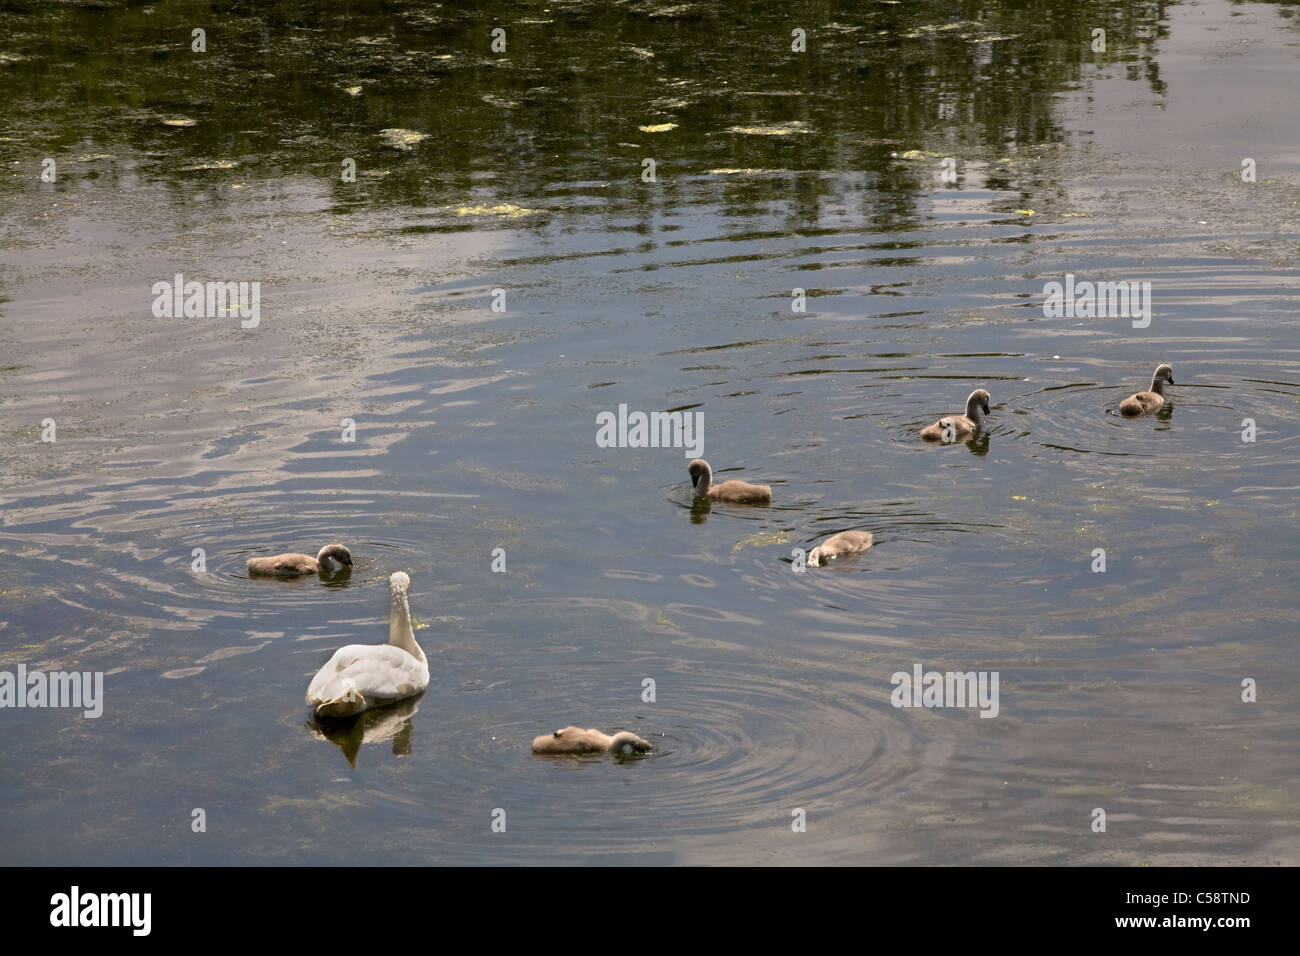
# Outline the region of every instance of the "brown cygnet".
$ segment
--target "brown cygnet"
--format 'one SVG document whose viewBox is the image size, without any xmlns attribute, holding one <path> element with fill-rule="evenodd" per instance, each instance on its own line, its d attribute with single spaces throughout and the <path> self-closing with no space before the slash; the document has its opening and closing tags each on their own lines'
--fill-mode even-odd
<svg viewBox="0 0 1300 956">
<path fill-rule="evenodd" d="M 819 566 L 827 564 L 831 558 L 837 558 L 859 553 L 869 549 L 873 542 L 873 533 L 864 531 L 847 531 L 836 534 L 824 541 L 809 554 L 808 561 L 809 566 Z"/>
<path fill-rule="evenodd" d="M 702 459 L 694 459 L 688 465 L 688 472 L 691 478 L 696 498 L 703 498 L 708 500 L 747 504 L 767 504 L 772 502 L 771 486 L 753 484 L 738 480 L 729 480 L 717 485 L 712 485 L 712 471 L 708 462 Z"/>
<path fill-rule="evenodd" d="M 315 558 L 304 554 L 286 553 L 269 557 L 250 558 L 247 562 L 247 570 L 250 575 L 288 577 L 314 574 L 322 571 L 330 573 L 344 566 L 349 566 L 353 564 L 349 549 L 342 544 L 333 544 L 323 547 Z"/>
<path fill-rule="evenodd" d="M 579 754 L 603 752 L 617 752 L 626 749 L 637 752 L 649 752 L 652 748 L 651 744 L 633 733 L 625 731 L 610 736 L 596 729 L 584 729 L 571 725 L 551 733 L 536 737 L 532 744 L 532 753 L 537 754 Z"/>
<path fill-rule="evenodd" d="M 990 395 L 985 389 L 977 389 L 970 394 L 967 401 L 965 414 L 945 417 L 923 429 L 920 436 L 926 440 L 952 442 L 970 437 L 980 427 L 984 415 L 989 413 Z"/>
<path fill-rule="evenodd" d="M 1165 403 L 1164 386 L 1175 384 L 1171 365 L 1162 363 L 1155 370 L 1150 390 L 1136 393 L 1127 397 L 1121 402 L 1119 408 L 1122 415 L 1133 417 L 1157 412 Z"/>
</svg>

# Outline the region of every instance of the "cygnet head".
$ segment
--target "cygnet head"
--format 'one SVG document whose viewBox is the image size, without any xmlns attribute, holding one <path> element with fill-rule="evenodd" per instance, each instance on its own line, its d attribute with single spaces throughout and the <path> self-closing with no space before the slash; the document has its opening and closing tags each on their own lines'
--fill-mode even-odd
<svg viewBox="0 0 1300 956">
<path fill-rule="evenodd" d="M 1167 384 L 1176 384 L 1173 378 L 1172 366 L 1166 363 L 1162 363 L 1156 369 L 1153 378 L 1153 385 L 1152 390 L 1157 392 L 1156 383 Z"/>
<path fill-rule="evenodd" d="M 983 389 L 977 389 L 970 394 L 967 401 L 966 412 L 967 417 L 978 422 L 982 414 L 987 415 L 990 411 L 990 393 Z"/>
<path fill-rule="evenodd" d="M 353 562 L 349 549 L 341 544 L 330 544 L 322 548 L 317 555 L 317 561 L 322 567 L 332 570 L 338 567 L 351 566 Z"/>
<path fill-rule="evenodd" d="M 697 496 L 706 496 L 711 484 L 712 475 L 710 465 L 704 459 L 694 459 L 688 465 L 688 473 L 691 478 L 693 487 Z"/>
<path fill-rule="evenodd" d="M 618 753 L 625 749 L 639 753 L 649 752 L 653 749 L 651 744 L 630 731 L 623 731 L 614 735 L 611 742 L 611 751 Z"/>
<path fill-rule="evenodd" d="M 390 577 L 390 590 L 394 595 L 400 592 L 405 592 L 409 591 L 410 585 L 410 579 L 408 574 L 401 571 L 392 573 Z"/>
</svg>

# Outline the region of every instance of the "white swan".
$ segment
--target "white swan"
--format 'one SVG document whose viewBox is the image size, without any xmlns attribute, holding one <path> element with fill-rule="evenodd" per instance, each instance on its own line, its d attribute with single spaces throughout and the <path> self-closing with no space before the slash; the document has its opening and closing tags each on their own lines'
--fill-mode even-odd
<svg viewBox="0 0 1300 956">
<path fill-rule="evenodd" d="M 618 752 L 625 748 L 638 752 L 646 752 L 652 749 L 651 744 L 633 733 L 625 731 L 611 736 L 595 729 L 584 729 L 571 725 L 551 733 L 535 737 L 531 750 L 535 754 L 577 754 L 614 751 Z"/>
<path fill-rule="evenodd" d="M 411 624 L 407 593 L 410 586 L 409 576 L 401 571 L 391 574 L 390 582 L 389 643 L 380 645 L 348 645 L 339 649 L 314 677 L 307 691 L 306 701 L 318 717 L 344 717 L 421 693 L 429 683 L 428 659 L 415 640 Z"/>
</svg>

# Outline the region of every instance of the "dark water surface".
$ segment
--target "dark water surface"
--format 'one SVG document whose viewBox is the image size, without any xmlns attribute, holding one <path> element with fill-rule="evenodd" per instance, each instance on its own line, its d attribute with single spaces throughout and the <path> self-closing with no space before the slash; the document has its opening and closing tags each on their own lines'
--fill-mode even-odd
<svg viewBox="0 0 1300 956">
<path fill-rule="evenodd" d="M 1278 3 L 1061 3 L 489 3 L 468 14 L 414 3 L 16 5 L 0 19 L 0 669 L 105 671 L 104 711 L 0 709 L 0 863 L 1299 863 L 1297 492 L 1300 488 L 1300 96 L 1300 16 Z M 433 677 L 421 699 L 367 719 L 336 747 L 311 724 L 302 698 L 310 677 L 341 643 L 384 641 L 388 574 L 410 572 L 412 609 Z M 684 450 L 597 447 L 596 414 L 619 407 L 704 413 L 704 453 L 720 476 L 772 484 L 774 506 L 691 509 Z M 999 711 L 893 708 L 891 674 L 914 668 L 999 673 Z M 152 284 L 185 278 L 261 282 L 261 318 L 154 318 Z M 1079 279 L 1151 282 L 1152 319 L 1045 317 L 1045 283 Z M 532 757 L 531 737 L 570 723 L 636 731 L 657 746 L 643 759 Z M 248 580 L 245 558 L 337 541 L 352 547 L 357 566 L 336 582 Z M 933 447 L 916 433 L 979 386 L 993 394 L 989 424 L 973 442 Z M 876 532 L 876 547 L 858 559 L 798 574 L 791 552 L 856 527 Z M 1126 421 L 1116 409 L 1165 360 L 1176 370 L 1165 414 Z M 808 31 L 807 53 L 790 52 L 792 29 Z"/>
</svg>

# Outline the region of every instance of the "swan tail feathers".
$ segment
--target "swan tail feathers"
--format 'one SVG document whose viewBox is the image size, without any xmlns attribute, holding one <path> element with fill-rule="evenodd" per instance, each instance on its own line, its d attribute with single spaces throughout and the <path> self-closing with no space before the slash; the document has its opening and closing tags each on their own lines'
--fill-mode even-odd
<svg viewBox="0 0 1300 956">
<path fill-rule="evenodd" d="M 366 709 L 367 705 L 366 700 L 352 681 L 348 681 L 343 690 L 327 699 L 312 700 L 308 702 L 314 706 L 317 716 L 334 717 L 344 717 L 354 715 Z"/>
</svg>

